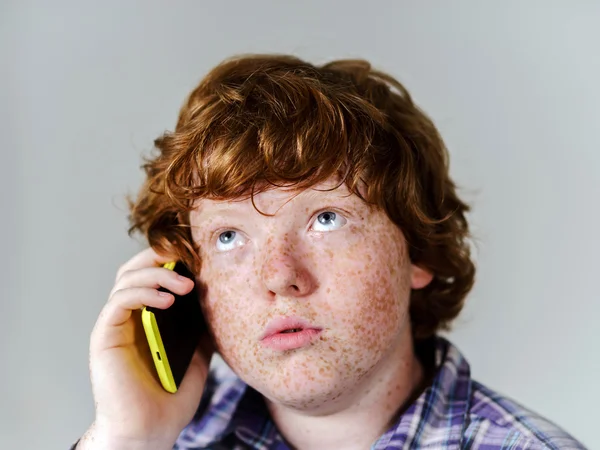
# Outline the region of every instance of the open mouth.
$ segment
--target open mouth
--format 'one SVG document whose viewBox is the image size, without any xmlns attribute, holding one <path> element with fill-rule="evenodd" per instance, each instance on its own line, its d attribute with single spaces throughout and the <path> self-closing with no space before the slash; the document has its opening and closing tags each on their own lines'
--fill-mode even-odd
<svg viewBox="0 0 600 450">
<path fill-rule="evenodd" d="M 322 328 L 298 317 L 289 317 L 281 316 L 272 320 L 267 326 L 260 340 L 262 346 L 276 351 L 288 351 L 310 346 L 321 333 Z"/>
</svg>

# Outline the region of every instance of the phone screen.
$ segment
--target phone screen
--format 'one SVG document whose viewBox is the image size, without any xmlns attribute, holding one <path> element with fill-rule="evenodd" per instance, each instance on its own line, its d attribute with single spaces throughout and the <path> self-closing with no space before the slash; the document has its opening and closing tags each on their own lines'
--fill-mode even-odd
<svg viewBox="0 0 600 450">
<path fill-rule="evenodd" d="M 200 307 L 198 293 L 195 285 L 191 292 L 185 295 L 173 294 L 176 301 L 167 309 L 162 309 L 147 307 L 148 311 L 154 314 L 173 377 L 175 383 L 178 389 L 201 337 L 208 330 Z M 176 263 L 174 270 L 179 274 L 194 280 L 193 274 L 181 263 Z M 171 292 L 164 288 L 158 288 L 162 291 Z"/>
</svg>

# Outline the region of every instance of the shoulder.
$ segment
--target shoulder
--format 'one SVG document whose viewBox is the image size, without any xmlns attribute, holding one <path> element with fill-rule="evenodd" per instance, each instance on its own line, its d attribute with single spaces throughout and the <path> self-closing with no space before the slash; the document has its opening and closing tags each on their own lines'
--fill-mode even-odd
<svg viewBox="0 0 600 450">
<path fill-rule="evenodd" d="M 478 443 L 485 442 L 485 448 L 510 449 L 518 450 L 531 449 L 561 450 L 568 449 L 585 449 L 585 447 L 569 434 L 551 421 L 532 411 L 515 401 L 496 392 L 473 380 L 472 387 L 471 403 L 464 432 L 462 449 L 478 448 Z"/>
</svg>

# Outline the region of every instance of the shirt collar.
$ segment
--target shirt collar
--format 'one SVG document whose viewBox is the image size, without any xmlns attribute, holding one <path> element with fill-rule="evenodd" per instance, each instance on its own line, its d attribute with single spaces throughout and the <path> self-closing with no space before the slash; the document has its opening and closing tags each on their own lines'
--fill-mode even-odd
<svg viewBox="0 0 600 450">
<path fill-rule="evenodd" d="M 432 382 L 399 418 L 397 422 L 373 445 L 372 450 L 381 450 L 391 447 L 396 448 L 429 446 L 433 448 L 458 449 L 467 423 L 467 416 L 470 409 L 472 383 L 469 364 L 456 347 L 441 337 L 435 337 L 435 363 L 436 371 Z"/>
<path fill-rule="evenodd" d="M 283 443 L 283 439 L 274 424 L 271 418 L 265 402 L 263 396 L 251 387 L 247 387 L 246 392 L 240 402 L 232 421 L 230 431 L 235 433 L 238 438 L 254 449 L 271 449 L 275 448 L 275 442 Z"/>
</svg>

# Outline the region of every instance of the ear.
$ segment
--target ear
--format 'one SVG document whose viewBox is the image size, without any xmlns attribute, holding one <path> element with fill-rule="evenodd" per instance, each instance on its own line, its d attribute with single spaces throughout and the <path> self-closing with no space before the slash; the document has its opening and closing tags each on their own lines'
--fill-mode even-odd
<svg viewBox="0 0 600 450">
<path fill-rule="evenodd" d="M 425 287 L 432 281 L 433 277 L 433 273 L 416 265 L 411 265 L 411 289 L 421 289 Z"/>
</svg>

